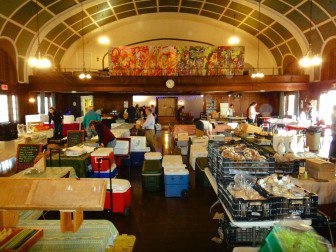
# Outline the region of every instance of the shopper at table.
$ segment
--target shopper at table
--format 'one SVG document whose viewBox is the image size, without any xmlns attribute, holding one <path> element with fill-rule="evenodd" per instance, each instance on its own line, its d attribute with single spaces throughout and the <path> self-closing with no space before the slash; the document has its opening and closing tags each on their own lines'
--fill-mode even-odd
<svg viewBox="0 0 336 252">
<path fill-rule="evenodd" d="M 132 105 L 128 107 L 126 111 L 128 115 L 128 119 L 127 117 L 129 123 L 135 123 L 136 112 L 136 108 Z"/>
<path fill-rule="evenodd" d="M 247 119 L 249 123 L 254 123 L 256 122 L 256 118 L 259 113 L 256 110 L 257 103 L 256 102 L 252 102 L 249 107 L 247 112 L 248 116 L 247 114 Z"/>
<path fill-rule="evenodd" d="M 233 117 L 235 112 L 234 105 L 232 104 L 231 103 L 227 111 L 227 116 L 229 117 Z"/>
<path fill-rule="evenodd" d="M 90 121 L 101 121 L 101 118 L 97 112 L 95 112 L 93 106 L 91 106 L 88 108 L 88 112 L 85 115 L 83 119 L 83 124 L 85 129 L 87 129 L 90 123 Z"/>
<path fill-rule="evenodd" d="M 100 146 L 105 147 L 114 148 L 116 144 L 116 139 L 112 132 L 111 131 L 106 125 L 99 121 L 91 121 L 89 125 L 90 129 L 96 132 L 97 132 L 99 143 Z"/>
<path fill-rule="evenodd" d="M 147 117 L 146 116 L 146 121 L 143 123 L 142 128 L 145 129 L 145 134 L 147 143 L 151 149 L 151 151 L 155 151 L 154 139 L 155 135 L 155 118 L 151 112 L 151 110 L 150 109 L 146 109 L 146 113 Z"/>
<path fill-rule="evenodd" d="M 329 157 L 332 159 L 336 159 L 336 105 L 333 107 L 332 120 L 331 128 L 332 132 L 332 139 L 333 137 L 330 147 Z"/>
<path fill-rule="evenodd" d="M 49 110 L 49 115 L 48 113 L 49 119 L 49 128 L 51 124 L 51 122 L 52 120 L 54 125 L 54 129 L 53 138 L 56 139 L 61 139 L 62 137 L 62 126 L 63 116 L 57 111 L 56 111 L 54 107 L 50 107 Z"/>
</svg>

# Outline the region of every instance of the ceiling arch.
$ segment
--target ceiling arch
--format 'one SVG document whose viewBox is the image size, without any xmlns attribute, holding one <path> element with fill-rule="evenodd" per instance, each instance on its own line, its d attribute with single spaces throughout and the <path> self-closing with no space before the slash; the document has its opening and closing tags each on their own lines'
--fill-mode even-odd
<svg viewBox="0 0 336 252">
<path fill-rule="evenodd" d="M 36 50 L 36 23 L 35 10 L 39 9 L 39 21 L 42 28 L 41 34 L 42 38 L 40 48 L 42 52 L 52 55 L 57 63 L 61 60 L 65 52 L 74 42 L 80 38 L 82 32 L 86 34 L 107 24 L 113 22 L 133 16 L 151 13 L 176 12 L 203 16 L 234 25 L 260 39 L 271 51 L 280 67 L 283 56 L 287 54 L 292 54 L 298 58 L 306 52 L 308 38 L 312 36 L 313 48 L 316 52 L 320 52 L 326 40 L 336 34 L 336 5 L 333 0 L 313 1 L 313 28 L 310 35 L 309 22 L 309 0 L 261 0 L 261 31 L 258 33 L 258 18 L 257 1 L 253 0 L 89 0 L 83 1 L 84 9 L 84 30 L 81 26 L 81 19 L 80 0 L 38 0 L 37 5 L 31 0 L 18 0 L 14 1 L 0 0 L 0 36 L 8 37 L 14 41 L 19 55 L 19 65 L 22 65 L 28 55 Z"/>
</svg>

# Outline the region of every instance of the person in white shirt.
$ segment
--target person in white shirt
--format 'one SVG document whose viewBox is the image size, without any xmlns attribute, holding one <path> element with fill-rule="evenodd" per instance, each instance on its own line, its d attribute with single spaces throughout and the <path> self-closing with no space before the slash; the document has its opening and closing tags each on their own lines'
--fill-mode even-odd
<svg viewBox="0 0 336 252">
<path fill-rule="evenodd" d="M 233 117 L 235 112 L 234 105 L 232 104 L 231 103 L 227 111 L 227 116 L 229 117 Z"/>
<path fill-rule="evenodd" d="M 332 117 L 331 127 L 332 135 L 333 138 L 330 147 L 329 158 L 332 159 L 336 159 L 336 104 L 333 108 L 333 112 L 331 117 Z M 330 160 L 333 161 L 335 160 Z"/>
<path fill-rule="evenodd" d="M 255 123 L 256 121 L 256 117 L 259 113 L 256 110 L 257 103 L 256 102 L 252 102 L 249 107 L 248 110 L 248 114 L 247 118 L 249 123 Z"/>
<path fill-rule="evenodd" d="M 151 110 L 150 109 L 146 109 L 146 116 L 147 114 L 146 121 L 142 124 L 142 128 L 145 129 L 145 134 L 147 143 L 151 149 L 151 151 L 155 151 L 154 139 L 155 135 L 155 118 L 151 112 Z"/>
</svg>

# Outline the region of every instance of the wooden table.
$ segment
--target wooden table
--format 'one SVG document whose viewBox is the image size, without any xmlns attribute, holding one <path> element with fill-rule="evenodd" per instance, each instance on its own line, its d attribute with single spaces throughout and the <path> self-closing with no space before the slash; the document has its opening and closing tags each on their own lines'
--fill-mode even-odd
<svg viewBox="0 0 336 252">
<path fill-rule="evenodd" d="M 18 224 L 18 210 L 59 210 L 61 218 L 61 232 L 76 232 L 83 221 L 83 211 L 103 211 L 106 192 L 106 181 L 99 179 L 64 179 L 66 178 L 56 179 L 43 178 L 38 179 L 8 178 L 0 178 L 0 210 L 0 226 L 13 227 Z"/>
</svg>

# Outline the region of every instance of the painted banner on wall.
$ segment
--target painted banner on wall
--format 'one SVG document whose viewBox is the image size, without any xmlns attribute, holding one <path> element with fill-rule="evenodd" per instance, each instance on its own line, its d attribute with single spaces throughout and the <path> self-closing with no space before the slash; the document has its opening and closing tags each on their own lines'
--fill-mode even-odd
<svg viewBox="0 0 336 252">
<path fill-rule="evenodd" d="M 113 47 L 109 49 L 109 66 L 110 76 L 211 76 L 232 74 L 241 75 L 243 71 L 244 61 L 244 47 L 240 46 L 233 47 L 223 46 L 216 47 L 210 46 L 209 47 L 197 46 L 178 47 L 170 46 L 145 46 L 127 47 L 122 46 L 120 47 Z"/>
</svg>

